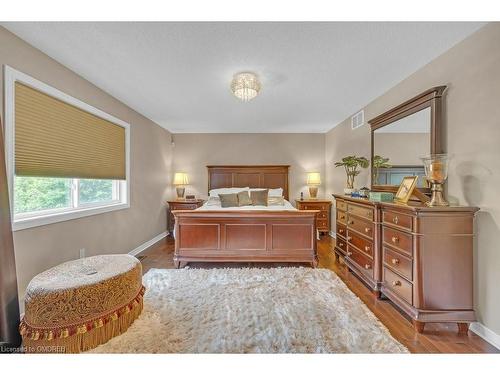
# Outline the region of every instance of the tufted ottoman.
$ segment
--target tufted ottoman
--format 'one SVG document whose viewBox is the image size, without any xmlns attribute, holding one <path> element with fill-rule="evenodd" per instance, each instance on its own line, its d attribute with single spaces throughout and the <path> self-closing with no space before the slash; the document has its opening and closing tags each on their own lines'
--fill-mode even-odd
<svg viewBox="0 0 500 375">
<path fill-rule="evenodd" d="M 26 352 L 57 352 L 76 353 L 94 348 L 123 333 L 141 313 L 143 305 L 142 265 L 135 257 L 128 255 L 100 255 L 67 262 L 39 274 L 29 283 L 25 299 L 25 314 L 19 326 Z"/>
</svg>

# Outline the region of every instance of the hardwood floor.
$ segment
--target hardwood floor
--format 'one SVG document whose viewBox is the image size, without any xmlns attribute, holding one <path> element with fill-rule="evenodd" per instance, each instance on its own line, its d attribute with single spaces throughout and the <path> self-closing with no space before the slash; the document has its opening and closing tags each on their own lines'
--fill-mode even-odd
<svg viewBox="0 0 500 375">
<path fill-rule="evenodd" d="M 334 239 L 325 235 L 318 243 L 319 267 L 330 269 L 338 275 L 345 283 L 368 307 L 389 330 L 394 337 L 403 344 L 413 353 L 499 353 L 500 351 L 470 331 L 467 335 L 458 334 L 456 324 L 427 323 L 423 335 L 415 332 L 409 319 L 396 308 L 390 301 L 377 299 L 363 283 L 351 273 L 347 269 L 343 264 L 335 262 L 333 251 Z M 152 268 L 174 268 L 173 258 L 174 246 L 174 241 L 170 236 L 143 252 L 139 258 L 142 260 L 144 274 Z M 277 264 L 231 263 L 189 263 L 191 268 L 249 267 L 273 267 Z M 292 264 L 280 264 L 282 265 L 293 266 Z"/>
</svg>

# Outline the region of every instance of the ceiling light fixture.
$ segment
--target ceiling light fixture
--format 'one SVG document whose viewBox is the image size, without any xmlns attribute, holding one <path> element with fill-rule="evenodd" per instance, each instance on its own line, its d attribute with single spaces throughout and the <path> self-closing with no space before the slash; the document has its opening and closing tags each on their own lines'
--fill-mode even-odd
<svg viewBox="0 0 500 375">
<path fill-rule="evenodd" d="M 261 88 L 261 85 L 257 75 L 255 73 L 247 72 L 243 72 L 235 74 L 231 83 L 231 89 L 234 95 L 242 101 L 247 102 L 255 98 L 258 94 Z"/>
</svg>

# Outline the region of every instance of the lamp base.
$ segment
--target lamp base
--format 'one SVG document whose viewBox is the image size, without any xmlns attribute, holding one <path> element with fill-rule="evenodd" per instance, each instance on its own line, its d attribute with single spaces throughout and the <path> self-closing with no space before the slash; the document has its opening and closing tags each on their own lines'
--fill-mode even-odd
<svg viewBox="0 0 500 375">
<path fill-rule="evenodd" d="M 310 186 L 309 189 L 310 199 L 317 199 L 318 187 L 314 186 Z"/>
<path fill-rule="evenodd" d="M 426 205 L 431 207 L 438 206 L 449 206 L 449 203 L 445 200 L 443 190 L 443 185 L 442 183 L 432 182 L 431 193 L 431 199 L 430 201 L 426 203 Z"/>
<path fill-rule="evenodd" d="M 183 199 L 184 197 L 185 191 L 185 187 L 176 187 L 177 199 Z"/>
</svg>

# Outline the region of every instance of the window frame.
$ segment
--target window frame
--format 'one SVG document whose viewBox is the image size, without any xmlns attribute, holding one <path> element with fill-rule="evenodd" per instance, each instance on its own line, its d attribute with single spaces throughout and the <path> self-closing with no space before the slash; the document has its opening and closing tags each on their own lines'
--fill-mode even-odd
<svg viewBox="0 0 500 375">
<path fill-rule="evenodd" d="M 5 65 L 4 70 L 5 129 L 4 131 L 5 139 L 6 166 L 11 212 L 12 229 L 15 231 L 79 218 L 124 209 L 130 208 L 130 124 L 104 112 L 30 76 Z M 74 197 L 76 196 L 78 202 L 78 187 L 73 186 L 78 179 L 72 179 L 71 195 L 72 199 L 72 207 L 35 211 L 31 214 L 14 214 L 14 202 L 15 144 L 15 82 L 20 82 L 42 92 L 60 100 L 104 119 L 124 128 L 125 128 L 126 156 L 126 180 L 117 182 L 113 189 L 118 189 L 118 199 L 111 202 L 86 203 L 75 207 Z"/>
</svg>

